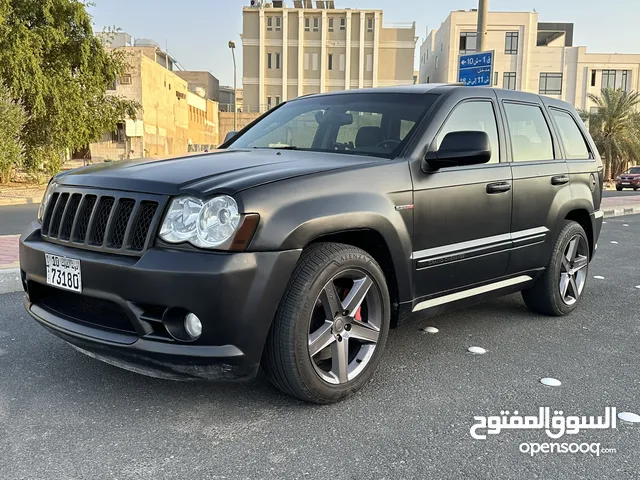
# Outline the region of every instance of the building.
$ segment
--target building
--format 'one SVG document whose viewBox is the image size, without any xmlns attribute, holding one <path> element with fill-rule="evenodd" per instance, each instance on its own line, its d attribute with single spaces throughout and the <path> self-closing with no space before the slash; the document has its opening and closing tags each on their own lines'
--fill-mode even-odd
<svg viewBox="0 0 640 480">
<path fill-rule="evenodd" d="M 211 147 L 218 144 L 218 136 L 217 103 L 206 99 L 204 89 L 196 88 L 197 93 L 189 91 L 187 81 L 168 68 L 174 68 L 177 62 L 156 46 L 145 44 L 119 47 L 126 53 L 125 57 L 128 64 L 127 71 L 109 89 L 109 93 L 137 101 L 142 107 L 135 119 L 123 119 L 114 132 L 106 132 L 101 140 L 89 145 L 90 156 L 93 161 L 148 157 L 157 157 L 180 154 Z"/>
<path fill-rule="evenodd" d="M 220 111 L 229 112 L 233 112 L 234 101 L 236 102 L 236 106 L 239 112 L 243 112 L 243 89 L 236 89 L 235 94 L 233 87 L 229 86 L 221 86 L 220 89 L 220 95 L 219 99 L 220 107 Z M 254 110 L 254 113 L 259 111 L 258 110 Z"/>
<path fill-rule="evenodd" d="M 539 22 L 537 12 L 489 12 L 485 50 L 495 50 L 493 85 L 500 88 L 515 89 L 547 95 L 564 100 L 583 110 L 593 109 L 593 103 L 588 97 L 589 92 L 598 95 L 603 87 L 622 88 L 628 91 L 640 91 L 640 55 L 587 53 L 587 47 L 573 45 L 574 24 L 570 23 L 549 23 Z M 432 30 L 420 47 L 420 83 L 457 82 L 459 54 L 475 52 L 476 48 L 477 10 L 452 12 L 438 29 Z"/>
<path fill-rule="evenodd" d="M 203 90 L 206 98 L 215 102 L 219 102 L 219 80 L 209 72 L 205 71 L 175 71 L 177 75 L 188 83 L 188 87 L 190 91 L 194 92 L 199 88 Z"/>
<path fill-rule="evenodd" d="M 264 111 L 285 100 L 308 94 L 357 88 L 409 84 L 413 83 L 415 39 L 415 23 L 386 26 L 383 22 L 383 12 L 379 10 L 336 9 L 333 0 L 315 1 L 315 9 L 311 0 L 293 0 L 290 5 L 283 1 L 267 3 L 255 0 L 252 6 L 243 8 L 243 68 L 244 112 Z"/>
</svg>

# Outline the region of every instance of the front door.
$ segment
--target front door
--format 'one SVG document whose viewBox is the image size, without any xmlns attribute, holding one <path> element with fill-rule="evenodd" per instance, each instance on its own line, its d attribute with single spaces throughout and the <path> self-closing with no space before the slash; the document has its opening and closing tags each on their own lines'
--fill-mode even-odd
<svg viewBox="0 0 640 480">
<path fill-rule="evenodd" d="M 457 131 L 484 131 L 489 135 L 492 151 L 492 158 L 487 164 L 444 168 L 434 172 L 426 173 L 419 169 L 413 175 L 415 194 L 413 257 L 414 279 L 414 299 L 421 299 L 495 279 L 505 275 L 509 258 L 512 197 L 511 184 L 512 178 L 509 164 L 501 162 L 501 129 L 497 120 L 498 110 L 495 94 L 488 89 L 485 97 L 468 99 L 449 107 L 451 111 L 429 149 L 437 150 L 446 133 Z"/>
</svg>

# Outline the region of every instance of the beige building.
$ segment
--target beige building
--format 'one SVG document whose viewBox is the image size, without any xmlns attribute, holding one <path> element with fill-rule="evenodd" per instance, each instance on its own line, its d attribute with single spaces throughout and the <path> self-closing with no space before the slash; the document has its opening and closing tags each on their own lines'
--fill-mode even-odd
<svg viewBox="0 0 640 480">
<path fill-rule="evenodd" d="M 172 71 L 175 61 L 156 46 L 142 45 L 134 46 L 126 45 L 117 47 L 125 52 L 125 57 L 128 64 L 127 72 L 114 83 L 109 90 L 111 94 L 122 96 L 140 103 L 142 108 L 138 113 L 136 120 L 124 119 L 118 125 L 115 132 L 106 132 L 101 140 L 89 145 L 90 156 L 93 161 L 148 157 L 159 157 L 180 154 L 212 147 L 218 144 L 218 108 L 217 103 L 207 99 L 205 89 L 198 86 L 190 89 L 187 81 L 180 77 L 176 71 Z"/>
<path fill-rule="evenodd" d="M 315 1 L 315 9 L 311 0 L 295 0 L 290 2 L 276 1 L 269 3 L 257 1 L 254 6 L 243 8 L 243 112 L 263 111 L 285 100 L 308 94 L 356 88 L 409 84 L 413 83 L 415 39 L 415 23 L 384 26 L 382 10 L 336 9 L 333 1 Z"/>
<path fill-rule="evenodd" d="M 571 102 L 576 108 L 588 110 L 594 106 L 588 97 L 589 92 L 598 95 L 603 87 L 622 88 L 628 91 L 640 91 L 640 55 L 630 54 L 607 54 L 587 53 L 586 47 L 573 45 L 573 23 L 549 23 L 539 22 L 537 12 L 489 12 L 485 50 L 495 51 L 493 85 L 500 88 L 514 89 L 543 94 Z M 432 30 L 420 47 L 420 83 L 458 82 L 458 59 L 460 54 L 474 52 L 476 47 L 477 11 L 453 11 L 438 29 Z"/>
</svg>

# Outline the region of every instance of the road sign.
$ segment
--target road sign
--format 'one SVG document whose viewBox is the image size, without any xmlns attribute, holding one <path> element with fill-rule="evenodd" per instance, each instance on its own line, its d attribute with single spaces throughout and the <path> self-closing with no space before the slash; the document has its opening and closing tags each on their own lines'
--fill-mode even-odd
<svg viewBox="0 0 640 480">
<path fill-rule="evenodd" d="M 468 86 L 492 86 L 494 51 L 488 51 L 477 53 L 459 55 L 459 66 L 458 81 Z"/>
</svg>

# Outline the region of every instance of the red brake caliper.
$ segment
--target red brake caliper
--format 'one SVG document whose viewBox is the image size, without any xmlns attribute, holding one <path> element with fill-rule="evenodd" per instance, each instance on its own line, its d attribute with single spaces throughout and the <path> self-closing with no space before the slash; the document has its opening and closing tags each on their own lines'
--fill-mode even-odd
<svg viewBox="0 0 640 480">
<path fill-rule="evenodd" d="M 361 305 L 356 311 L 354 318 L 354 319 L 358 321 L 362 321 L 361 314 Z"/>
</svg>

